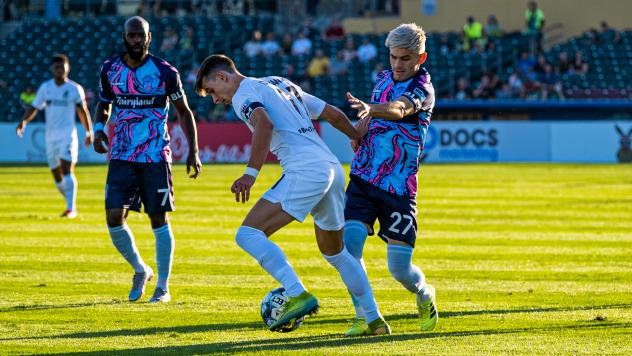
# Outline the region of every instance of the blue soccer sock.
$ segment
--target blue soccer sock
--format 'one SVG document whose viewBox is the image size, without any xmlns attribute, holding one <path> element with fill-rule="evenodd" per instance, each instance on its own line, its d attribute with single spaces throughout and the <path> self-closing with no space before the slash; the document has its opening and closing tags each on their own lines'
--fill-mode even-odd
<svg viewBox="0 0 632 356">
<path fill-rule="evenodd" d="M 366 273 L 358 262 L 343 246 L 343 250 L 339 253 L 331 256 L 323 254 L 323 257 L 337 270 L 351 295 L 362 309 L 368 323 L 380 317 L 380 314 L 369 283 Z"/>
<path fill-rule="evenodd" d="M 64 176 L 62 181 L 63 191 L 64 196 L 66 201 L 67 209 L 71 211 L 76 211 L 76 201 L 77 189 L 78 185 L 74 172 Z"/>
<path fill-rule="evenodd" d="M 419 267 L 412 264 L 412 259 L 413 247 L 404 245 L 388 244 L 387 251 L 388 265 L 391 275 L 408 290 L 413 293 L 423 296 L 422 300 L 426 300 L 429 296 L 428 289 L 426 286 L 425 276 Z"/>
<path fill-rule="evenodd" d="M 125 224 L 115 227 L 108 227 L 111 239 L 114 245 L 118 251 L 128 262 L 134 269 L 134 271 L 138 273 L 145 272 L 145 265 L 134 242 L 134 237 L 131 231 L 127 225 Z"/>
<path fill-rule="evenodd" d="M 344 244 L 349 253 L 358 261 L 366 273 L 366 267 L 362 255 L 364 245 L 368 235 L 368 231 L 364 223 L 356 220 L 350 220 L 345 223 L 344 230 Z M 360 303 L 349 290 L 356 314 L 356 317 L 365 317 L 365 313 Z"/>
<path fill-rule="evenodd" d="M 166 224 L 153 230 L 156 243 L 156 258 L 158 273 L 158 280 L 156 286 L 161 288 L 166 291 L 168 290 L 169 277 L 171 270 L 175 244 L 174 237 L 169 224 Z"/>
<path fill-rule="evenodd" d="M 241 226 L 237 231 L 235 239 L 237 244 L 244 250 L 257 260 L 261 267 L 280 283 L 285 289 L 287 294 L 292 297 L 298 296 L 306 290 L 296 273 L 290 264 L 282 250 L 274 243 L 267 238 L 263 231 L 247 226 Z"/>
</svg>

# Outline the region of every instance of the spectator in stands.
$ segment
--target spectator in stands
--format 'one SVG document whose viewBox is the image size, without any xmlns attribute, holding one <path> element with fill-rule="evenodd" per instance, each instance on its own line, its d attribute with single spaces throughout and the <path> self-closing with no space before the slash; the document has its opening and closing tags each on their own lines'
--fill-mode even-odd
<svg viewBox="0 0 632 356">
<path fill-rule="evenodd" d="M 483 28 L 480 22 L 476 21 L 473 16 L 468 16 L 467 21 L 463 28 L 463 51 L 468 51 L 476 45 L 481 46 L 483 37 Z"/>
<path fill-rule="evenodd" d="M 183 55 L 192 55 L 194 50 L 196 47 L 195 34 L 194 30 L 192 26 L 186 26 L 185 33 L 182 37 L 179 42 L 180 51 L 183 52 Z"/>
<path fill-rule="evenodd" d="M 318 49 L 315 51 L 315 55 L 310 62 L 307 69 L 308 76 L 311 78 L 317 77 L 325 75 L 329 73 L 329 67 L 330 63 L 328 58 L 324 54 L 323 49 Z"/>
<path fill-rule="evenodd" d="M 529 1 L 527 10 L 525 12 L 525 34 L 532 36 L 536 43 L 535 43 L 538 50 L 541 50 L 542 30 L 544 26 L 545 22 L 545 17 L 543 11 L 539 9 L 536 1 Z"/>
<path fill-rule="evenodd" d="M 305 21 L 304 25 L 299 32 L 303 32 L 306 36 L 309 39 L 313 42 L 314 41 L 319 37 L 320 37 L 320 31 L 316 28 L 314 27 L 313 22 L 313 18 L 311 17 L 307 17 Z"/>
<path fill-rule="evenodd" d="M 348 37 L 345 43 L 345 46 L 343 50 L 344 51 L 345 61 L 350 62 L 351 62 L 357 59 L 357 52 L 355 48 L 355 45 L 352 38 Z"/>
<path fill-rule="evenodd" d="M 569 73 L 571 66 L 569 61 L 567 52 L 560 52 L 558 56 L 557 71 L 560 75 L 564 75 Z"/>
<path fill-rule="evenodd" d="M 20 94 L 20 103 L 23 109 L 25 110 L 30 107 L 32 106 L 32 102 L 34 101 L 35 97 L 35 91 L 33 87 L 31 86 L 27 86 L 24 91 L 23 90 Z"/>
<path fill-rule="evenodd" d="M 279 43 L 276 39 L 276 36 L 274 32 L 271 31 L 266 34 L 266 39 L 261 45 L 261 50 L 264 56 L 269 57 L 274 56 L 279 54 L 281 50 L 281 47 Z"/>
<path fill-rule="evenodd" d="M 180 58 L 181 67 L 188 68 L 193 64 L 194 56 L 197 45 L 194 30 L 192 26 L 186 26 L 185 33 L 182 37 L 179 42 L 179 47 L 180 49 L 178 53 Z"/>
<path fill-rule="evenodd" d="M 465 100 L 472 99 L 472 93 L 468 80 L 464 77 L 460 77 L 457 81 L 457 90 L 455 94 L 454 95 L 453 99 L 458 100 Z"/>
<path fill-rule="evenodd" d="M 601 34 L 600 32 L 599 37 L 600 43 L 605 44 L 611 43 L 616 44 L 620 42 L 621 38 L 621 36 L 619 32 L 614 29 L 610 27 L 606 21 L 602 21 L 600 25 L 601 29 Z"/>
<path fill-rule="evenodd" d="M 454 50 L 454 44 L 450 41 L 447 33 L 442 33 L 440 36 L 440 46 L 439 48 L 440 54 L 445 56 L 449 53 Z"/>
<path fill-rule="evenodd" d="M 575 54 L 573 62 L 570 69 L 571 73 L 577 75 L 583 75 L 587 74 L 589 70 L 589 66 L 588 63 L 583 60 L 583 53 L 580 51 L 576 51 Z"/>
<path fill-rule="evenodd" d="M 382 63 L 381 62 L 377 62 L 371 74 L 371 76 L 373 83 L 377 83 L 378 79 L 378 75 L 383 71 L 384 71 L 384 67 Z"/>
<path fill-rule="evenodd" d="M 335 18 L 333 18 L 330 24 L 325 31 L 325 38 L 328 40 L 339 40 L 345 37 L 345 33 L 344 29 L 341 25 L 339 20 Z"/>
<path fill-rule="evenodd" d="M 529 1 L 527 10 L 525 12 L 525 26 L 526 24 L 525 32 L 529 34 L 536 34 L 540 35 L 545 23 L 545 17 L 543 11 L 539 9 L 536 1 Z"/>
<path fill-rule="evenodd" d="M 514 72 L 509 76 L 508 82 L 513 98 L 524 98 L 524 85 L 523 81 L 521 77 L 521 72 L 519 68 L 516 68 Z"/>
<path fill-rule="evenodd" d="M 518 69 L 523 73 L 527 73 L 528 72 L 534 67 L 536 63 L 534 59 L 529 53 L 528 51 L 523 51 L 520 58 L 517 62 L 516 64 Z"/>
<path fill-rule="evenodd" d="M 360 62 L 365 63 L 369 62 L 377 57 L 377 49 L 374 44 L 370 42 L 368 38 L 364 38 L 362 44 L 357 51 L 357 55 Z"/>
<path fill-rule="evenodd" d="M 282 36 L 281 43 L 281 50 L 283 54 L 288 55 L 292 53 L 292 47 L 294 40 L 291 33 L 287 32 Z"/>
<path fill-rule="evenodd" d="M 489 54 L 495 53 L 497 49 L 495 41 L 488 41 L 486 44 L 485 48 L 485 52 L 486 52 Z"/>
<path fill-rule="evenodd" d="M 562 87 L 560 78 L 553 68 L 549 63 L 544 66 L 544 72 L 539 79 L 541 92 L 540 96 L 542 100 L 546 100 L 550 98 L 551 93 L 555 93 L 558 99 L 563 99 Z"/>
<path fill-rule="evenodd" d="M 243 49 L 244 52 L 247 57 L 252 58 L 258 56 L 262 54 L 261 31 L 255 30 L 252 34 L 251 39 L 244 44 Z"/>
<path fill-rule="evenodd" d="M 488 40 L 492 39 L 496 39 L 502 37 L 503 33 L 503 32 L 500 27 L 497 19 L 495 15 L 494 16 L 493 14 L 488 16 L 486 23 L 484 27 L 484 35 Z"/>
<path fill-rule="evenodd" d="M 543 54 L 539 54 L 538 57 L 537 61 L 534 67 L 535 71 L 539 74 L 545 73 L 544 72 L 544 68 L 547 63 L 548 65 L 548 63 L 545 56 Z"/>
<path fill-rule="evenodd" d="M 163 35 L 163 39 L 160 47 L 160 51 L 167 57 L 171 57 L 172 54 L 175 54 L 179 40 L 179 37 L 176 31 L 172 27 L 167 27 Z"/>
<path fill-rule="evenodd" d="M 303 56 L 311 54 L 312 48 L 312 42 L 307 36 L 305 32 L 301 31 L 298 35 L 297 39 L 293 42 L 291 50 L 292 55 L 297 56 Z"/>
<path fill-rule="evenodd" d="M 503 83 L 500 89 L 497 90 L 495 94 L 497 100 L 498 99 L 511 99 L 514 97 L 510 86 L 509 83 Z"/>
<path fill-rule="evenodd" d="M 487 75 L 483 75 L 480 81 L 477 86 L 472 93 L 473 98 L 476 99 L 488 99 L 492 98 L 492 93 L 490 85 L 489 77 Z"/>
<path fill-rule="evenodd" d="M 1 79 L 0 80 L 0 89 L 7 89 L 8 87 L 8 86 L 7 82 Z"/>
<path fill-rule="evenodd" d="M 336 54 L 330 61 L 329 67 L 331 76 L 335 76 L 346 75 L 348 70 L 348 65 L 344 58 L 344 54 L 343 50 L 339 50 Z"/>
</svg>

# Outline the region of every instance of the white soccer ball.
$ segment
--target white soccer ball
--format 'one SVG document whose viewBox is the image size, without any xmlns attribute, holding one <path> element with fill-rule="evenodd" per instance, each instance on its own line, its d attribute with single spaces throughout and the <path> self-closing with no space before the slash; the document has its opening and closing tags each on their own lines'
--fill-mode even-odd
<svg viewBox="0 0 632 356">
<path fill-rule="evenodd" d="M 265 324 L 269 327 L 276 321 L 278 316 L 282 311 L 284 306 L 288 299 L 287 295 L 284 288 L 280 287 L 272 290 L 266 294 L 261 303 L 261 316 Z M 276 331 L 283 332 L 290 332 L 298 328 L 303 322 L 305 317 L 303 317 L 293 320 L 288 324 Z"/>
</svg>

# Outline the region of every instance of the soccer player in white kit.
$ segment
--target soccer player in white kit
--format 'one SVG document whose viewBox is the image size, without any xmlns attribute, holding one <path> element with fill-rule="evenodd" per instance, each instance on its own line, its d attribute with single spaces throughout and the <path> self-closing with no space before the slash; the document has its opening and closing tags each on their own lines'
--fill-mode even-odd
<svg viewBox="0 0 632 356">
<path fill-rule="evenodd" d="M 77 217 L 76 198 L 78 186 L 74 171 L 78 155 L 78 144 L 77 131 L 75 125 L 75 111 L 85 130 L 85 145 L 90 147 L 93 137 L 91 119 L 86 103 L 84 91 L 82 86 L 67 78 L 70 68 L 68 57 L 63 54 L 57 54 L 52 57 L 51 70 L 53 78 L 41 84 L 37 91 L 36 96 L 31 106 L 26 109 L 22 119 L 16 129 L 17 136 L 22 137 L 27 123 L 36 117 L 38 110 L 45 110 L 46 134 L 46 151 L 48 163 L 53 175 L 56 185 L 66 202 L 66 209 L 60 217 L 73 218 Z"/>
<path fill-rule="evenodd" d="M 201 66 L 196 79 L 195 90 L 201 96 L 211 95 L 215 103 L 232 104 L 240 119 L 244 121 L 253 133 L 251 154 L 244 174 L 233 183 L 231 190 L 235 195 L 236 201 L 244 203 L 249 199 L 250 191 L 269 151 L 276 155 L 283 169 L 283 174 L 252 208 L 236 233 L 236 241 L 238 245 L 256 259 L 258 263 L 286 289 L 289 299 L 276 322 L 269 329 L 275 331 L 305 315 L 316 313 L 319 307 L 317 299 L 307 291 L 280 248 L 267 238 L 294 220 L 302 222 L 309 212 L 313 215 L 318 246 L 324 258 L 337 270 L 351 294 L 370 310 L 367 320 L 369 327 L 366 334 L 376 335 L 390 333 L 390 328 L 380 314 L 365 272 L 360 264 L 345 248 L 343 243 L 345 174 L 339 162 L 318 135 L 312 123 L 312 118 L 322 117 L 351 138 L 363 137 L 364 133 L 355 128 L 340 110 L 309 94 L 285 78 L 277 77 L 253 78 L 244 76 L 237 70 L 233 61 L 224 55 L 213 55 L 206 58 Z"/>
</svg>

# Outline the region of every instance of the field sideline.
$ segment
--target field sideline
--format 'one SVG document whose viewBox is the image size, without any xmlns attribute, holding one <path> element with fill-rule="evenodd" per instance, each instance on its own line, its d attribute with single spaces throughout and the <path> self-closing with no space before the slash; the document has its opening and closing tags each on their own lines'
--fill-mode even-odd
<svg viewBox="0 0 632 356">
<path fill-rule="evenodd" d="M 422 167 L 419 206 L 420 231 L 414 259 L 437 290 L 440 319 L 436 332 L 419 333 L 414 298 L 388 274 L 385 245 L 377 238 L 369 238 L 365 251 L 366 266 L 380 307 L 395 334 L 386 337 L 342 338 L 354 310 L 336 271 L 318 254 L 310 218 L 305 224 L 294 223 L 275 236 L 306 285 L 321 300 L 321 312 L 292 334 L 269 333 L 258 315 L 260 299 L 278 284 L 233 242 L 234 232 L 255 200 L 245 205 L 236 203 L 228 188 L 243 170 L 243 165 L 206 165 L 197 182 L 186 178 L 184 165 L 173 167 L 177 210 L 170 217 L 177 241 L 171 289 L 173 301 L 165 306 L 147 304 L 126 302 L 133 272 L 112 245 L 106 230 L 103 203 L 106 166 L 78 166 L 80 216 L 72 222 L 57 217 L 65 208 L 46 167 L 0 166 L 0 354 L 115 354 L 145 354 L 168 353 L 187 354 L 256 352 L 334 354 L 427 354 L 550 353 L 632 354 L 632 165 L 481 164 L 477 165 L 426 165 Z M 144 259 L 155 269 L 154 239 L 146 215 L 132 213 L 128 220 Z M 278 178 L 280 167 L 266 165 L 252 195 L 255 199 Z M 150 295 L 155 284 L 153 280 L 147 288 Z"/>
</svg>

